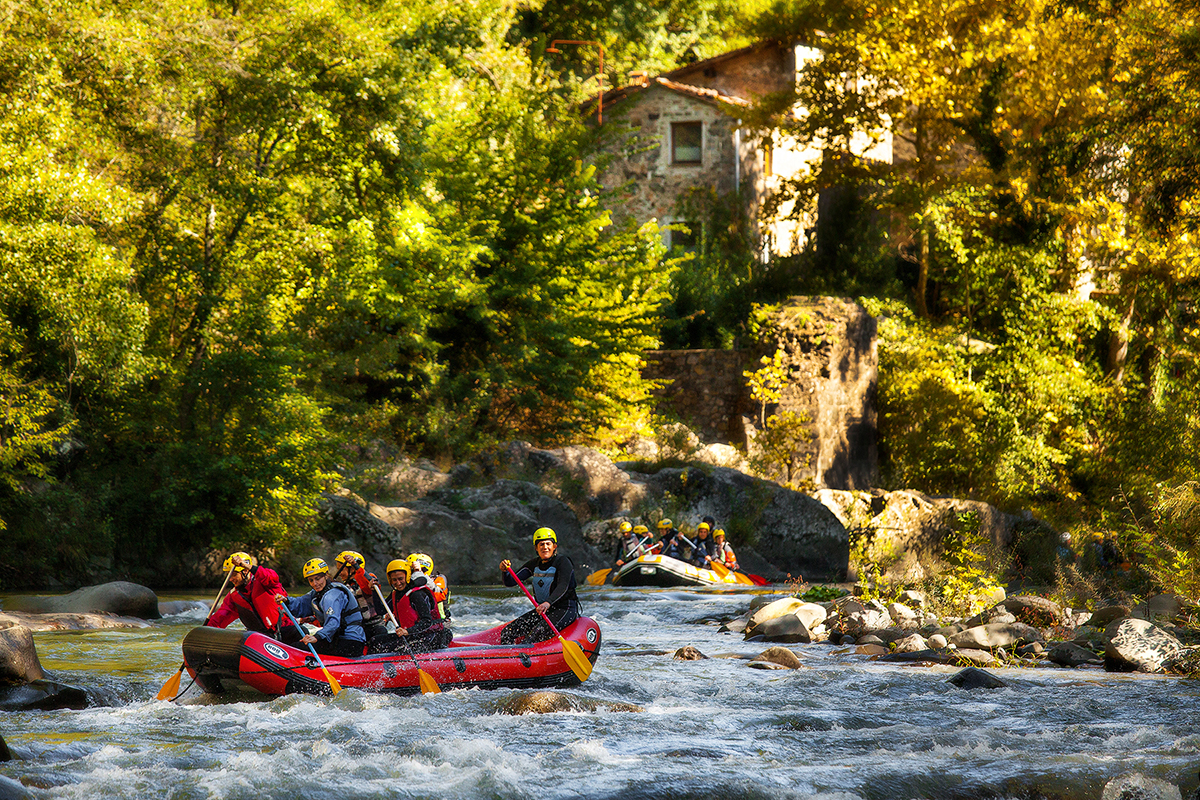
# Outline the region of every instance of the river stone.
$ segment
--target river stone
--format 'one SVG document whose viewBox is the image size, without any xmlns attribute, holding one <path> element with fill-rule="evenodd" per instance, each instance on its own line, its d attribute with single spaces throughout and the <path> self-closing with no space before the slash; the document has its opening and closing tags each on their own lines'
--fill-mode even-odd
<svg viewBox="0 0 1200 800">
<path fill-rule="evenodd" d="M 19 625 L 11 625 L 0 630 L 0 685 L 8 685 L 23 684 L 43 679 L 45 675 L 36 652 L 32 633 L 27 627 Z"/>
<path fill-rule="evenodd" d="M 915 628 L 919 626 L 919 619 L 917 614 L 913 609 L 902 603 L 890 603 L 887 607 L 887 611 L 892 621 L 900 628 Z"/>
<path fill-rule="evenodd" d="M 860 645 L 878 645 L 883 646 L 885 643 L 881 638 L 873 634 L 867 634 L 857 638 L 856 643 Z"/>
<path fill-rule="evenodd" d="M 1111 622 L 1105 629 L 1105 668 L 1110 671 L 1128 671 L 1157 672 L 1162 670 L 1166 662 L 1183 651 L 1183 645 L 1175 637 L 1148 621 L 1131 618 Z"/>
<path fill-rule="evenodd" d="M 787 668 L 796 669 L 802 666 L 801 660 L 795 652 L 788 648 L 775 646 L 767 649 L 754 657 L 754 661 L 761 661 L 770 662 Z"/>
<path fill-rule="evenodd" d="M 1181 791 L 1176 785 L 1138 773 L 1129 773 L 1109 781 L 1105 786 L 1100 800 L 1182 800 Z"/>
<path fill-rule="evenodd" d="M 928 649 L 928 645 L 925 639 L 918 634 L 914 633 L 904 638 L 897 640 L 894 644 L 893 652 L 916 652 Z"/>
<path fill-rule="evenodd" d="M 1050 649 L 1047 655 L 1048 660 L 1058 665 L 1072 668 L 1088 664 L 1098 665 L 1103 663 L 1103 659 L 1094 652 L 1078 645 L 1073 642 L 1060 642 Z"/>
<path fill-rule="evenodd" d="M 1131 616 L 1131 610 L 1127 606 L 1119 605 L 1103 607 L 1094 611 L 1086 624 L 1098 628 L 1104 628 L 1110 623 L 1116 620 L 1126 618 Z"/>
<path fill-rule="evenodd" d="M 945 648 L 949 642 L 946 637 L 939 633 L 935 633 L 927 638 L 927 643 L 931 648 L 938 649 Z"/>
<path fill-rule="evenodd" d="M 960 648 L 992 649 L 1032 641 L 1040 640 L 1042 636 L 1034 627 L 1018 622 L 1010 623 L 990 623 L 969 628 L 949 638 L 948 643 Z"/>
<path fill-rule="evenodd" d="M 794 669 L 784 665 L 755 659 L 748 662 L 747 666 L 751 668 L 763 670 L 783 670 Z"/>
<path fill-rule="evenodd" d="M 856 646 L 855 653 L 858 654 L 871 656 L 884 655 L 889 653 L 889 649 L 881 644 L 869 644 L 860 644 Z"/>
<path fill-rule="evenodd" d="M 990 689 L 1007 687 L 1009 684 L 994 675 L 976 667 L 967 667 L 948 679 L 949 683 L 964 689 Z"/>
<path fill-rule="evenodd" d="M 1132 609 L 1130 616 L 1141 619 L 1153 621 L 1161 617 L 1174 618 L 1182 612 L 1182 604 L 1177 596 L 1170 594 L 1160 594 L 1149 598 L 1144 602 Z"/>
<path fill-rule="evenodd" d="M 723 632 L 744 633 L 749 621 L 749 613 L 740 617 L 725 622 L 718 628 L 718 632 Z"/>
<path fill-rule="evenodd" d="M 675 651 L 671 658 L 678 660 L 685 660 L 689 661 L 698 660 L 705 660 L 709 658 L 693 646 L 686 646 Z"/>
<path fill-rule="evenodd" d="M 753 630 L 771 620 L 789 616 L 794 616 L 801 620 L 806 630 L 810 630 L 826 620 L 828 613 L 823 606 L 799 600 L 795 598 L 783 598 L 760 608 L 751 615 L 747 628 L 748 632 Z"/>
<path fill-rule="evenodd" d="M 12 753 L 7 746 L 2 736 L 0 736 L 0 762 L 6 762 L 13 759 Z"/>
<path fill-rule="evenodd" d="M 115 581 L 103 584 L 81 588 L 69 594 L 60 596 L 30 596 L 9 598 L 6 602 L 6 610 L 21 611 L 36 613 L 108 613 L 145 619 L 157 619 L 161 617 L 158 606 L 158 598 L 154 591 L 144 586 L 124 581 Z"/>
<path fill-rule="evenodd" d="M 159 602 L 158 606 L 160 614 L 164 616 L 174 615 L 191 611 L 209 610 L 210 606 L 204 601 L 192 600 L 194 601 L 171 601 Z"/>
<path fill-rule="evenodd" d="M 872 609 L 865 609 L 862 611 L 854 612 L 847 615 L 842 615 L 834 622 L 832 628 L 840 632 L 858 636 L 891 626 L 891 618 L 886 612 Z"/>
<path fill-rule="evenodd" d="M 47 680 L 36 680 L 23 685 L 0 688 L 0 711 L 54 710 L 63 709 L 82 709 L 88 707 L 89 703 L 86 692 L 82 689 Z"/>
<path fill-rule="evenodd" d="M 769 620 L 753 629 L 753 633 L 761 635 L 764 641 L 790 643 L 808 643 L 812 641 L 812 634 L 803 621 L 797 615 L 788 615 Z M 751 633 L 751 629 L 747 629 L 747 634 Z"/>
<path fill-rule="evenodd" d="M 1013 651 L 1016 655 L 1023 658 L 1031 658 L 1043 655 L 1046 651 L 1042 643 L 1037 641 L 1021 644 Z"/>
<path fill-rule="evenodd" d="M 1048 627 L 1059 623 L 1065 618 L 1066 613 L 1062 606 L 1049 599 L 1034 595 L 1020 595 L 1006 598 L 998 604 L 1015 616 L 1018 621 L 1036 627 Z"/>
<path fill-rule="evenodd" d="M 919 590 L 913 589 L 908 589 L 901 593 L 899 600 L 903 604 L 920 609 L 924 608 L 927 604 L 927 598 L 925 593 Z"/>
<path fill-rule="evenodd" d="M 519 693 L 494 703 L 493 708 L 499 713 L 513 715 L 536 714 L 562 712 L 589 712 L 599 710 L 605 710 L 615 712 L 642 712 L 643 708 L 634 704 L 598 700 L 561 692 L 539 690 Z"/>
</svg>

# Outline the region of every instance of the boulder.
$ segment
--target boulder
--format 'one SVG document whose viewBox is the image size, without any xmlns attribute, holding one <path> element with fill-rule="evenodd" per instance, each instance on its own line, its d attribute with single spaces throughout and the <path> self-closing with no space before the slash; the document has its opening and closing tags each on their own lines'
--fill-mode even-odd
<svg viewBox="0 0 1200 800">
<path fill-rule="evenodd" d="M 89 701 L 86 692 L 82 689 L 43 679 L 30 682 L 25 684 L 0 688 L 0 711 L 56 710 L 61 709 L 82 709 L 88 707 Z"/>
<path fill-rule="evenodd" d="M 1041 640 L 1042 636 L 1039 631 L 1032 627 L 1018 622 L 1010 623 L 993 623 L 971 627 L 948 638 L 948 643 L 959 648 L 992 649 Z"/>
<path fill-rule="evenodd" d="M 0 629 L 9 625 L 21 625 L 34 632 L 57 631 L 79 631 L 109 629 L 144 628 L 150 627 L 149 623 L 140 618 L 115 616 L 110 614 L 98 613 L 77 614 L 71 613 L 43 613 L 5 612 L 0 614 Z"/>
<path fill-rule="evenodd" d="M 154 591 L 144 586 L 123 581 L 113 582 L 81 588 L 69 594 L 60 596 L 20 596 L 8 598 L 5 603 L 6 610 L 35 613 L 104 613 L 148 619 L 157 619 L 161 617 L 158 606 L 158 598 Z"/>
<path fill-rule="evenodd" d="M 754 657 L 754 661 L 772 663 L 790 669 L 797 669 L 803 666 L 799 657 L 795 652 L 787 648 L 775 646 L 767 649 Z"/>
<path fill-rule="evenodd" d="M 704 660 L 708 658 L 703 653 L 693 646 L 685 646 L 675 651 L 672 657 L 676 660 Z"/>
<path fill-rule="evenodd" d="M 209 611 L 210 605 L 203 601 L 194 600 L 192 601 L 167 601 L 159 602 L 159 611 L 162 616 L 166 616 L 184 613 L 191 611 Z"/>
<path fill-rule="evenodd" d="M 1138 773 L 1129 773 L 1109 781 L 1105 786 L 1100 800 L 1182 800 L 1181 791 L 1176 785 Z"/>
<path fill-rule="evenodd" d="M 0 738 L 0 762 L 6 762 L 12 760 L 13 757 L 2 736 Z"/>
<path fill-rule="evenodd" d="M 748 662 L 746 666 L 754 669 L 767 670 L 786 670 L 791 668 L 784 665 L 772 662 L 759 660 L 752 660 Z"/>
<path fill-rule="evenodd" d="M 967 667 L 948 679 L 949 683 L 964 689 L 991 689 L 1007 687 L 1009 684 L 988 672 L 974 667 Z"/>
<path fill-rule="evenodd" d="M 1033 595 L 1020 595 L 1006 598 L 998 604 L 1014 615 L 1018 621 L 1036 627 L 1047 627 L 1059 624 L 1066 618 L 1066 611 L 1058 604 L 1046 598 Z"/>
<path fill-rule="evenodd" d="M 30 628 L 20 625 L 12 625 L 0 629 L 0 685 L 18 685 L 44 679 L 45 674 L 39 660 Z"/>
<path fill-rule="evenodd" d="M 1113 621 L 1105 629 L 1105 668 L 1111 671 L 1127 671 L 1158 672 L 1163 670 L 1167 662 L 1183 652 L 1184 647 L 1175 637 L 1148 621 L 1131 618 Z"/>
<path fill-rule="evenodd" d="M 857 645 L 855 649 L 856 654 L 872 656 L 882 656 L 889 653 L 889 649 L 881 644 L 868 644 Z"/>
<path fill-rule="evenodd" d="M 1047 655 L 1048 660 L 1058 665 L 1072 668 L 1087 665 L 1099 665 L 1104 663 L 1102 658 L 1092 651 L 1078 645 L 1073 642 L 1061 642 L 1054 645 L 1049 651 Z"/>
<path fill-rule="evenodd" d="M 890 627 L 892 618 L 885 612 L 872 609 L 864 609 L 864 610 L 841 615 L 831 623 L 831 628 L 841 633 L 858 636 Z"/>
<path fill-rule="evenodd" d="M 938 649 L 947 647 L 948 642 L 947 638 L 939 633 L 935 633 L 927 639 L 927 643 L 930 648 Z"/>
<path fill-rule="evenodd" d="M 722 623 L 718 629 L 718 632 L 724 632 L 743 633 L 746 629 L 748 625 L 750 617 L 749 613 L 739 617 Z"/>
<path fill-rule="evenodd" d="M 1183 605 L 1178 597 L 1172 594 L 1160 594 L 1149 598 L 1132 609 L 1130 615 L 1136 618 L 1153 621 L 1161 618 L 1172 619 L 1179 616 L 1183 609 Z"/>
<path fill-rule="evenodd" d="M 917 652 L 927 650 L 929 647 L 925 639 L 918 634 L 914 633 L 893 643 L 893 652 Z"/>
<path fill-rule="evenodd" d="M 760 636 L 766 641 L 788 643 L 808 643 L 812 641 L 812 634 L 801 618 L 793 614 L 783 616 L 769 620 L 754 628 L 747 628 L 746 638 L 753 636 Z"/>
<path fill-rule="evenodd" d="M 562 692 L 546 691 L 531 691 L 516 694 L 494 703 L 492 707 L 499 713 L 514 715 L 566 712 L 590 712 L 600 710 L 615 712 L 642 712 L 643 708 L 634 704 L 597 700 Z"/>
<path fill-rule="evenodd" d="M 1046 650 L 1041 642 L 1035 641 L 1017 646 L 1014 651 L 1015 655 L 1022 658 L 1035 658 L 1045 654 Z"/>
<path fill-rule="evenodd" d="M 808 631 L 825 621 L 827 617 L 827 612 L 823 606 L 799 600 L 795 598 L 783 598 L 760 608 L 751 615 L 747 629 L 748 633 L 768 621 L 788 616 L 793 616 L 799 619 Z"/>
<path fill-rule="evenodd" d="M 1106 606 L 1095 610 L 1085 624 L 1098 628 L 1103 628 L 1113 621 L 1131 616 L 1131 612 L 1128 607 L 1120 605 Z"/>
<path fill-rule="evenodd" d="M 919 627 L 919 616 L 913 609 L 901 603 L 890 603 L 887 607 L 887 611 L 892 621 L 900 628 L 915 628 Z"/>
</svg>

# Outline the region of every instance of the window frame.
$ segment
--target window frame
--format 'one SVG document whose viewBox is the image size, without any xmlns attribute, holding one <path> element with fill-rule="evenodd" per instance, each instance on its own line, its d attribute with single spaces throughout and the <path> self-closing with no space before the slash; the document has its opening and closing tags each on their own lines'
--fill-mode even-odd
<svg viewBox="0 0 1200 800">
<path fill-rule="evenodd" d="M 671 164 L 685 166 L 699 166 L 703 164 L 704 129 L 704 121 L 696 120 L 688 121 L 674 121 L 670 123 L 670 144 Z M 699 143 L 697 147 L 697 157 L 693 160 L 682 160 L 678 158 L 677 131 L 686 128 L 699 130 Z"/>
</svg>

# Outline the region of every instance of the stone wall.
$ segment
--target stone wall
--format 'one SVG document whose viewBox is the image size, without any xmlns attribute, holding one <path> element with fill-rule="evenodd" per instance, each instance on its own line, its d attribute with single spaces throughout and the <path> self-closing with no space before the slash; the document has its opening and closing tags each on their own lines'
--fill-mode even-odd
<svg viewBox="0 0 1200 800">
<path fill-rule="evenodd" d="M 750 449 L 761 426 L 762 410 L 750 397 L 743 371 L 758 369 L 760 358 L 782 350 L 788 381 L 779 404 L 765 408 L 767 417 L 782 410 L 807 416 L 811 439 L 797 450 L 808 463 L 799 476 L 821 487 L 840 489 L 868 489 L 878 481 L 875 398 L 877 377 L 876 322 L 859 304 L 844 298 L 796 297 L 770 310 L 760 322 L 758 340 L 750 348 L 734 351 L 647 351 L 643 377 L 671 381 L 657 392 L 660 410 L 675 415 L 708 443 L 724 443 Z"/>
</svg>

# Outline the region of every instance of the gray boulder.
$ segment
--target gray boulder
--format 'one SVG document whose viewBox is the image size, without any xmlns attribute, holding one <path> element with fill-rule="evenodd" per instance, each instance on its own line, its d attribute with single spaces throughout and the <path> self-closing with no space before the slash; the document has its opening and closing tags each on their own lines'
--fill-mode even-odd
<svg viewBox="0 0 1200 800">
<path fill-rule="evenodd" d="M 812 634 L 801 618 L 793 613 L 784 616 L 771 619 L 752 629 L 747 629 L 746 638 L 753 636 L 761 636 L 765 641 L 787 643 L 808 643 L 812 641 Z"/>
<path fill-rule="evenodd" d="M 1129 773 L 1109 781 L 1105 786 L 1100 800 L 1182 800 L 1181 791 L 1176 785 L 1138 773 Z"/>
<path fill-rule="evenodd" d="M 893 643 L 893 652 L 897 652 L 901 653 L 908 652 L 917 652 L 929 649 L 929 645 L 923 637 L 918 634 L 914 633 L 906 637 L 898 640 Z"/>
<path fill-rule="evenodd" d="M 859 637 L 867 633 L 881 630 L 891 626 L 891 617 L 885 612 L 869 609 L 840 615 L 830 623 L 831 629 L 843 634 L 847 634 Z"/>
<path fill-rule="evenodd" d="M 604 701 L 561 692 L 547 691 L 522 692 L 494 702 L 492 706 L 498 713 L 516 715 L 564 712 L 591 712 L 599 710 L 614 712 L 639 712 L 643 710 L 640 706 L 628 703 Z"/>
<path fill-rule="evenodd" d="M 17 685 L 43 679 L 45 675 L 36 652 L 32 633 L 27 627 L 19 625 L 11 625 L 0 630 L 0 685 Z"/>
<path fill-rule="evenodd" d="M 1008 687 L 1008 683 L 986 671 L 973 667 L 967 667 L 948 679 L 949 683 L 963 689 L 991 689 Z"/>
<path fill-rule="evenodd" d="M 1173 636 L 1149 621 L 1129 618 L 1110 623 L 1105 629 L 1105 668 L 1111 671 L 1127 671 L 1162 672 L 1166 663 L 1184 652 L 1184 646 Z"/>
<path fill-rule="evenodd" d="M 690 645 L 677 649 L 671 657 L 675 660 L 683 660 L 687 661 L 700 660 L 706 660 L 709 658 L 696 648 Z"/>
<path fill-rule="evenodd" d="M 1092 651 L 1078 645 L 1073 642 L 1060 642 L 1052 647 L 1047 654 L 1047 659 L 1057 665 L 1074 668 L 1085 665 L 1099 665 L 1104 663 L 1102 658 Z"/>
<path fill-rule="evenodd" d="M 88 707 L 89 703 L 86 692 L 82 689 L 43 679 L 16 686 L 0 687 L 0 711 L 56 710 L 63 709 L 82 709 Z"/>
<path fill-rule="evenodd" d="M 948 643 L 959 648 L 993 649 L 1042 640 L 1042 636 L 1037 629 L 1019 622 L 1010 623 L 993 623 L 972 627 L 948 637 Z"/>
<path fill-rule="evenodd" d="M 154 591 L 144 586 L 124 581 L 116 581 L 93 586 L 85 587 L 66 595 L 58 596 L 35 596 L 13 597 L 6 600 L 6 610 L 34 613 L 104 613 L 148 619 L 157 619 L 161 617 L 158 606 L 158 598 Z"/>
<path fill-rule="evenodd" d="M 1095 610 L 1085 624 L 1098 628 L 1103 628 L 1113 621 L 1131 616 L 1131 612 L 1130 608 L 1121 605 L 1107 606 Z"/>
<path fill-rule="evenodd" d="M 799 656 L 793 651 L 787 648 L 775 646 L 767 649 L 753 658 L 753 662 L 766 662 L 790 669 L 798 669 L 803 666 Z"/>
<path fill-rule="evenodd" d="M 3 738 L 0 736 L 0 762 L 4 762 L 12 760 L 13 757 Z"/>
</svg>

